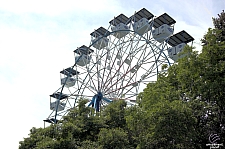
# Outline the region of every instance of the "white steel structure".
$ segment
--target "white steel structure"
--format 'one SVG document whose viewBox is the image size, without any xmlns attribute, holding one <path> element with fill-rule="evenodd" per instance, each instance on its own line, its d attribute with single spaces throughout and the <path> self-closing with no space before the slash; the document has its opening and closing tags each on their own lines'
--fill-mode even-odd
<svg viewBox="0 0 225 149">
<path fill-rule="evenodd" d="M 147 83 L 151 81 L 156 81 L 158 75 L 161 71 L 161 66 L 164 64 L 170 65 L 178 59 L 177 54 L 182 50 L 183 46 L 194 39 L 184 31 L 181 32 L 174 35 L 174 24 L 177 22 L 166 13 L 158 17 L 156 17 L 144 8 L 128 18 L 125 14 L 121 14 L 110 21 L 108 29 L 101 27 L 91 33 L 91 41 L 89 46 L 84 45 L 74 50 L 75 59 L 75 63 L 73 66 L 61 71 L 61 82 L 62 86 L 49 97 L 56 99 L 51 104 L 51 108 L 53 111 L 48 118 L 43 121 L 55 123 L 58 121 L 55 117 L 62 116 L 71 108 L 76 104 L 77 99 L 85 98 L 90 100 L 89 106 L 94 107 L 97 112 L 101 110 L 101 105 L 105 105 L 114 100 L 122 99 L 127 100 L 130 106 L 135 102 L 137 95 L 145 88 Z"/>
</svg>

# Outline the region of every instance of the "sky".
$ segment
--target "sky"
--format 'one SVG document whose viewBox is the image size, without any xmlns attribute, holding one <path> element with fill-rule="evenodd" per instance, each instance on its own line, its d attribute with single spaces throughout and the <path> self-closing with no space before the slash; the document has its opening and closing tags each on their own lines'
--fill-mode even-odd
<svg viewBox="0 0 225 149">
<path fill-rule="evenodd" d="M 18 148 L 20 141 L 29 134 L 29 130 L 33 127 L 44 127 L 43 119 L 46 119 L 50 113 L 49 104 L 49 95 L 60 87 L 60 77 L 59 73 L 62 69 L 74 65 L 74 59 L 73 51 L 82 45 L 89 45 L 91 40 L 90 33 L 101 26 L 108 28 L 110 20 L 122 13 L 129 17 L 144 7 L 157 17 L 165 12 L 176 20 L 175 29 L 175 33 L 184 30 L 195 38 L 194 44 L 200 52 L 201 49 L 200 40 L 207 31 L 209 27 L 213 27 L 212 21 L 212 17 L 216 17 L 225 7 L 225 0 L 159 0 L 155 1 L 151 0 L 88 0 L 76 1 L 68 0 L 64 1 L 56 0 L 32 0 L 8 0 L 6 1 L 0 0 L 0 68 L 1 118 L 0 130 L 1 148 Z"/>
</svg>

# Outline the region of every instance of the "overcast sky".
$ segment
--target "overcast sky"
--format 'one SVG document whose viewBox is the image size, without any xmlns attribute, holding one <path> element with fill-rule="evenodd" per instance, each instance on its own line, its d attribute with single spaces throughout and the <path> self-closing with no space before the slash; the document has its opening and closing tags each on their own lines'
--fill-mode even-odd
<svg viewBox="0 0 225 149">
<path fill-rule="evenodd" d="M 91 39 L 90 33 L 101 26 L 106 28 L 109 26 L 108 22 L 116 16 L 122 13 L 129 17 L 135 12 L 143 8 L 147 9 L 157 17 L 165 12 L 176 20 L 175 33 L 180 31 L 185 30 L 195 38 L 195 45 L 200 49 L 199 43 L 201 38 L 208 28 L 213 26 L 211 18 L 216 17 L 225 7 L 225 0 L 219 0 L 153 0 L 83 0 L 79 1 L 41 0 L 8 0 L 6 1 L 0 0 L 0 68 L 1 118 L 0 130 L 1 144 L 1 148 L 18 148 L 19 143 L 29 132 L 32 127 L 43 127 L 43 120 L 50 114 L 49 103 L 49 95 L 60 87 L 60 79 L 59 71 L 74 64 L 73 50 L 82 45 L 89 45 Z"/>
</svg>

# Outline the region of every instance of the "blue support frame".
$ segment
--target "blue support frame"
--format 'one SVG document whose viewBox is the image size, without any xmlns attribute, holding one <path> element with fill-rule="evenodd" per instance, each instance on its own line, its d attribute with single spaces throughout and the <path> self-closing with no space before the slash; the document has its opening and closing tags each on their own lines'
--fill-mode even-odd
<svg viewBox="0 0 225 149">
<path fill-rule="evenodd" d="M 91 106 L 95 108 L 96 112 L 99 112 L 100 110 L 100 105 L 102 100 L 103 100 L 109 103 L 113 101 L 112 100 L 105 98 L 104 98 L 102 93 L 100 92 L 97 93 L 99 94 L 94 95 L 91 101 L 88 105 L 89 106 Z"/>
</svg>

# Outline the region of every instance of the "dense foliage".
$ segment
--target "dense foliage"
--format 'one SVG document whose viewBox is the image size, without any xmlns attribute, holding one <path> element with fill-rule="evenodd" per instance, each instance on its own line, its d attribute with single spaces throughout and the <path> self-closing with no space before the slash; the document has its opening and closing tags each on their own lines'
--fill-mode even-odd
<svg viewBox="0 0 225 149">
<path fill-rule="evenodd" d="M 126 148 L 132 149 L 140 149 L 169 148 L 173 149 L 180 148 L 182 149 L 193 148 L 205 149 L 207 143 L 210 143 L 208 139 L 210 134 L 216 134 L 221 138 L 214 143 L 221 143 L 225 142 L 225 52 L 225 25 L 225 14 L 223 11 L 218 18 L 213 18 L 215 29 L 209 29 L 207 33 L 203 38 L 204 45 L 200 54 L 194 51 L 192 47 L 186 46 L 183 53 L 188 55 L 177 62 L 168 68 L 167 72 L 159 74 L 157 82 L 148 84 L 142 93 L 138 94 L 138 106 L 126 107 L 126 103 L 120 100 L 114 102 L 105 108 L 101 113 L 95 114 L 92 108 L 84 106 L 87 100 L 81 100 L 78 107 L 76 107 L 56 125 L 52 125 L 46 128 L 32 128 L 30 132 L 29 137 L 20 142 L 19 149 L 32 149 L 30 148 L 43 149 L 49 148 L 56 149 L 120 149 Z M 167 65 L 162 67 L 166 69 Z"/>
</svg>

